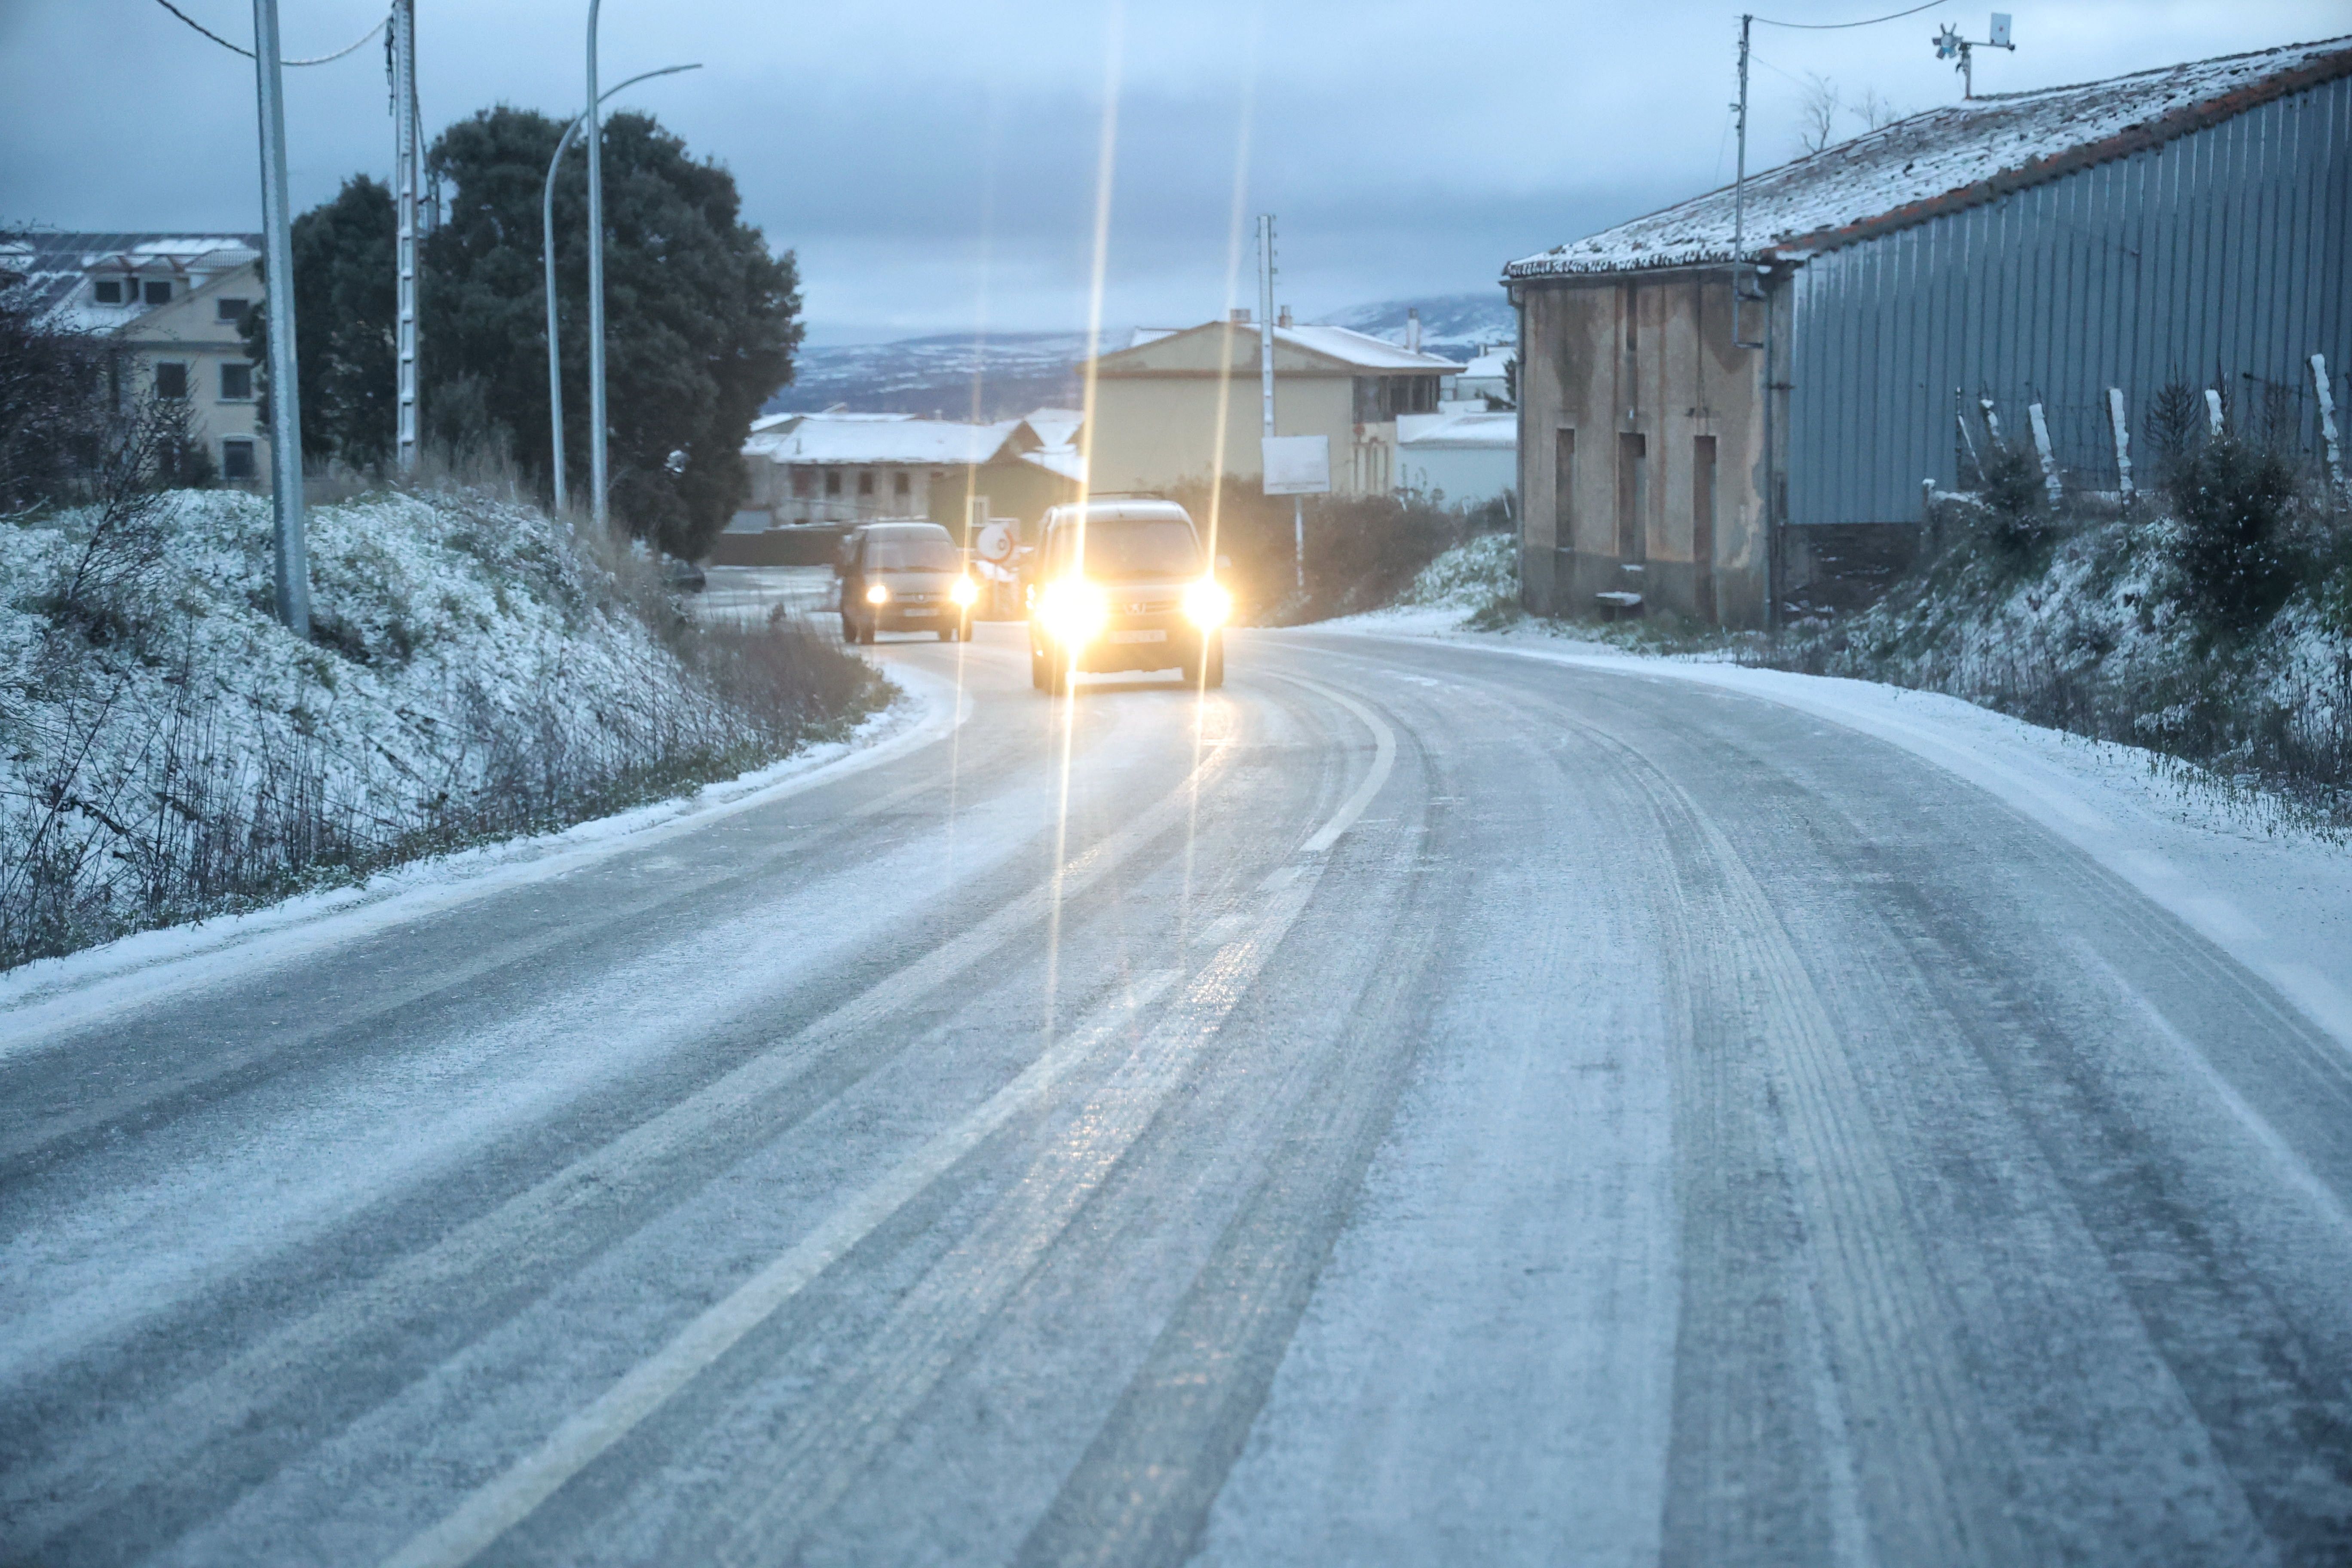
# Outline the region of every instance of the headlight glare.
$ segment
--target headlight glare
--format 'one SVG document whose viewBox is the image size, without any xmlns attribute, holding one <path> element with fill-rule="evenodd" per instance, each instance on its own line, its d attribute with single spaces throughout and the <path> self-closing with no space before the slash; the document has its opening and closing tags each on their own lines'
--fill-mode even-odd
<svg viewBox="0 0 2352 1568">
<path fill-rule="evenodd" d="M 1213 580 L 1204 579 L 1189 586 L 1183 595 L 1182 606 L 1188 619 L 1204 631 L 1223 625 L 1231 614 L 1231 601 L 1229 593 Z"/>
<path fill-rule="evenodd" d="M 969 606 L 975 603 L 978 596 L 978 587 L 969 577 L 958 578 L 950 590 L 950 598 L 960 606 Z"/>
<path fill-rule="evenodd" d="M 887 585 L 877 582 L 866 588 L 865 595 L 867 603 L 879 605 L 889 601 L 890 595 Z"/>
<path fill-rule="evenodd" d="M 1038 598 L 1038 616 L 1048 634 L 1060 643 L 1074 646 L 1087 642 L 1100 633 L 1108 619 L 1108 605 L 1101 588 L 1074 578 L 1047 584 Z"/>
</svg>

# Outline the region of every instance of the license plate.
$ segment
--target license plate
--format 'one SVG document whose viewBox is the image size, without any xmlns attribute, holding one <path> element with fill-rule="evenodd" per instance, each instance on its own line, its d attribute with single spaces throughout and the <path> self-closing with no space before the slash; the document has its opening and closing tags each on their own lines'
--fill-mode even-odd
<svg viewBox="0 0 2352 1568">
<path fill-rule="evenodd" d="M 1113 644 L 1142 644 L 1166 642 L 1168 635 L 1165 630 L 1133 630 L 1113 631 L 1108 634 L 1108 641 Z"/>
<path fill-rule="evenodd" d="M 940 612 L 932 608 L 906 608 L 901 611 L 902 618 L 914 618 L 934 616 Z"/>
</svg>

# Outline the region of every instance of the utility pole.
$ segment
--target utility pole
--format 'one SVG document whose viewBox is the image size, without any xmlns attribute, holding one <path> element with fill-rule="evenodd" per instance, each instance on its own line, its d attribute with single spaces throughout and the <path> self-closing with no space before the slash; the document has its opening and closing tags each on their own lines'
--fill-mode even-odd
<svg viewBox="0 0 2352 1568">
<path fill-rule="evenodd" d="M 1275 215 L 1267 214 L 1259 217 L 1260 283 L 1260 323 L 1262 421 L 1264 437 L 1275 436 Z M 1304 592 L 1303 501 L 1294 495 L 1294 587 Z"/>
<path fill-rule="evenodd" d="M 585 132 L 589 238 L 588 258 L 592 511 L 600 531 L 608 525 L 608 470 L 604 330 L 604 237 L 601 184 L 601 113 L 597 75 L 597 32 L 600 0 L 590 0 L 587 32 Z"/>
<path fill-rule="evenodd" d="M 272 497 L 275 529 L 275 610 L 281 622 L 306 642 L 310 630 L 302 493 L 302 468 L 294 298 L 279 34 L 277 0 L 255 0 L 255 57 L 257 67 L 268 338 Z"/>
<path fill-rule="evenodd" d="M 418 449 L 418 352 L 417 248 L 419 224 L 419 128 L 416 122 L 415 0 L 393 0 L 390 25 L 393 106 L 395 139 L 394 193 L 396 206 L 396 465 L 404 474 L 415 470 Z"/>
<path fill-rule="evenodd" d="M 1732 261 L 1732 338 L 1735 348 L 1761 348 L 1761 342 L 1746 341 L 1742 330 L 1742 306 L 1748 296 L 1748 279 L 1744 254 L 1744 184 L 1748 118 L 1750 35 L 1754 16 L 1741 15 L 1738 68 L 1738 99 L 1735 105 L 1738 144 L 1734 195 L 1735 223 Z"/>
</svg>

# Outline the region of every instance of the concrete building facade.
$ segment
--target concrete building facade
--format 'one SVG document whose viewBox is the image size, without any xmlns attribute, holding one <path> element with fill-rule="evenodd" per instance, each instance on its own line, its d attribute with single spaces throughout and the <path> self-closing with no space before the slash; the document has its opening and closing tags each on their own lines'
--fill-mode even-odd
<svg viewBox="0 0 2352 1568">
<path fill-rule="evenodd" d="M 2133 426 L 2168 382 L 2215 386 L 2244 416 L 2280 409 L 2317 442 L 2316 354 L 2344 403 L 2352 353 L 2352 39 L 2335 39 L 2062 88 L 1970 100 L 1909 118 L 1748 180 L 1741 202 L 1728 187 L 1508 266 L 1504 279 L 1518 310 L 1524 596 L 1540 613 L 1587 613 L 1601 594 L 1641 593 L 1645 605 L 1741 627 L 1769 626 L 1803 584 L 1823 540 L 1916 530 L 1924 487 L 1964 488 L 1990 400 L 2017 440 L 2038 408 L 2066 482 L 2086 489 L 2118 484 L 2111 408 Z M 1745 233 L 1735 253 L 1735 212 L 1744 204 Z"/>
<path fill-rule="evenodd" d="M 193 437 L 226 480 L 267 485 L 268 438 L 258 416 L 259 368 L 248 356 L 240 332 L 246 312 L 264 298 L 258 269 L 260 237 L 122 233 L 28 233 L 0 243 L 0 268 L 65 326 L 105 335 L 122 349 L 114 384 L 115 395 L 126 401 L 151 394 L 185 405 Z"/>
<path fill-rule="evenodd" d="M 1150 336 L 1092 362 L 1095 402 L 1089 451 L 1093 487 L 1099 493 L 1164 493 L 1177 486 L 1228 474 L 1254 483 L 1261 477 L 1262 419 L 1260 330 L 1238 313 L 1231 320 Z M 1327 437 L 1335 493 L 1356 496 L 1389 494 L 1398 484 L 1397 423 L 1400 416 L 1437 413 L 1441 379 L 1459 374 L 1462 365 L 1343 328 L 1283 324 L 1274 329 L 1275 435 Z"/>
</svg>

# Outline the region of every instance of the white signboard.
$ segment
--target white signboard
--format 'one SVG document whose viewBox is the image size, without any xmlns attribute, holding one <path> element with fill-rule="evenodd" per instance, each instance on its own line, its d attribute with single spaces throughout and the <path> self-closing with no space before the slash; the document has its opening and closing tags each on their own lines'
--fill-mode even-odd
<svg viewBox="0 0 2352 1568">
<path fill-rule="evenodd" d="M 1329 493 L 1331 489 L 1328 437 L 1320 435 L 1262 437 L 1264 493 L 1270 496 Z"/>
</svg>

